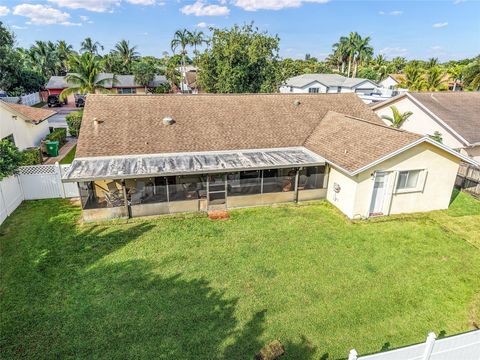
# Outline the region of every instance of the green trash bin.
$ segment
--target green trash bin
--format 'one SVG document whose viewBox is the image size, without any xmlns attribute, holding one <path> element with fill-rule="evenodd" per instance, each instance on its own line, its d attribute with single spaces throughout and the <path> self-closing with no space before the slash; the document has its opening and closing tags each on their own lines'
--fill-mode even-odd
<svg viewBox="0 0 480 360">
<path fill-rule="evenodd" d="M 59 150 L 59 141 L 47 141 L 46 144 L 47 153 L 49 157 L 54 157 L 58 156 Z"/>
</svg>

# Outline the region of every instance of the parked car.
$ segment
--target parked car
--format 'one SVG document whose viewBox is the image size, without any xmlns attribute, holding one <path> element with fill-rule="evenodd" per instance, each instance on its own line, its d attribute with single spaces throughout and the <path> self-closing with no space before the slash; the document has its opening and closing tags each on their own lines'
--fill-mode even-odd
<svg viewBox="0 0 480 360">
<path fill-rule="evenodd" d="M 5 91 L 1 90 L 0 91 L 0 98 L 3 97 L 7 97 L 7 93 Z"/>
<path fill-rule="evenodd" d="M 59 94 L 51 94 L 53 95 L 49 95 L 47 101 L 48 107 L 52 107 L 66 105 L 68 104 L 68 101 L 66 97 L 63 101 L 62 103 L 60 100 Z"/>
<path fill-rule="evenodd" d="M 74 95 L 75 101 L 75 105 L 77 108 L 80 107 L 84 107 L 85 103 L 85 95 L 80 94 L 76 94 Z"/>
</svg>

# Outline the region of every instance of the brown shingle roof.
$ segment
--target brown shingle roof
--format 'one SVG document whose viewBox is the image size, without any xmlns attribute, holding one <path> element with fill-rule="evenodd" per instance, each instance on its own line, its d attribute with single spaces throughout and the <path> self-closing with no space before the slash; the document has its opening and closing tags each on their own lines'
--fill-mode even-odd
<svg viewBox="0 0 480 360">
<path fill-rule="evenodd" d="M 55 111 L 23 105 L 10 103 L 6 102 L 1 102 L 6 106 L 22 116 L 27 120 L 37 124 L 46 119 L 57 113 Z"/>
<path fill-rule="evenodd" d="M 422 138 L 422 136 L 408 132 L 391 128 L 382 124 L 374 123 L 331 111 L 320 122 L 306 141 L 304 146 L 333 163 L 350 172 L 353 172 Z"/>
<path fill-rule="evenodd" d="M 443 121 L 471 144 L 480 143 L 480 92 L 415 92 L 410 94 L 413 98 L 419 102 Z"/>
<path fill-rule="evenodd" d="M 301 146 L 316 127 L 329 110 L 362 118 L 375 123 L 384 124 L 354 93 L 346 94 L 270 94 L 224 95 L 201 94 L 197 95 L 109 95 L 93 94 L 89 95 L 86 104 L 76 154 L 77 158 L 84 157 L 207 151 L 272 148 Z M 162 124 L 163 117 L 173 117 L 175 124 L 168 126 Z"/>
</svg>

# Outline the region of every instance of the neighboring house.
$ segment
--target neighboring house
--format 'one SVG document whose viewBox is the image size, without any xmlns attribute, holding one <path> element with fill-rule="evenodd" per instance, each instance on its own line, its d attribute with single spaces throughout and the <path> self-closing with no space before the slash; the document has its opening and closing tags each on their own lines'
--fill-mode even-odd
<svg viewBox="0 0 480 360">
<path fill-rule="evenodd" d="M 444 209 L 448 207 L 460 161 L 474 161 L 428 138 L 388 127 L 354 94 L 270 94 L 230 95 L 199 94 L 194 96 L 159 95 L 122 97 L 113 95 L 91 95 L 85 108 L 75 159 L 63 178 L 63 182 L 78 182 L 85 221 L 121 217 L 132 217 L 180 212 L 224 209 L 326 198 L 350 218 Z"/>
<path fill-rule="evenodd" d="M 120 94 L 145 94 L 145 87 L 137 83 L 134 75 L 115 75 L 111 73 L 99 73 L 99 79 L 106 79 L 115 77 L 117 81 L 112 83 L 111 80 L 102 86 L 112 90 L 112 92 Z M 60 94 L 65 89 L 69 87 L 68 83 L 65 76 L 52 76 L 47 83 L 46 88 L 50 95 L 55 94 Z M 155 75 L 154 79 L 148 86 L 148 88 L 155 88 L 167 83 L 166 77 L 162 75 Z M 73 96 L 71 100 L 73 104 Z"/>
<path fill-rule="evenodd" d="M 23 150 L 27 148 L 39 146 L 42 139 L 49 134 L 49 127 L 47 119 L 56 113 L 55 111 L 39 108 L 5 102 L 0 100 L 0 139 L 10 139 L 16 145 L 19 150 Z"/>
<path fill-rule="evenodd" d="M 198 68 L 192 65 L 187 65 L 184 67 L 178 67 L 176 70 L 181 73 L 183 81 L 181 81 L 180 86 L 180 92 L 185 93 L 190 93 L 197 94 L 200 90 L 197 82 Z"/>
<path fill-rule="evenodd" d="M 396 73 L 398 74 L 390 74 L 383 80 L 378 84 L 383 88 L 387 89 L 396 90 L 402 93 L 408 91 L 408 89 L 402 88 L 401 84 L 405 82 L 406 78 L 404 74 Z M 445 74 L 442 79 L 441 83 L 449 90 L 462 91 L 463 89 L 463 82 L 457 80 L 453 81 L 451 77 L 447 74 Z"/>
<path fill-rule="evenodd" d="M 285 84 L 279 88 L 280 93 L 356 93 L 365 103 L 369 103 L 381 101 L 388 99 L 397 94 L 397 93 L 387 89 L 383 91 L 376 83 L 368 79 L 358 78 L 350 78 L 337 74 L 304 74 L 286 80 Z"/>
<path fill-rule="evenodd" d="M 442 143 L 454 149 L 460 150 L 480 162 L 480 92 L 415 92 L 401 95 L 371 107 L 379 116 L 392 115 L 391 106 L 396 106 L 401 113 L 409 111 L 413 113 L 399 128 L 426 136 L 434 136 L 436 132 L 441 135 Z M 386 119 L 385 124 L 390 124 Z"/>
</svg>

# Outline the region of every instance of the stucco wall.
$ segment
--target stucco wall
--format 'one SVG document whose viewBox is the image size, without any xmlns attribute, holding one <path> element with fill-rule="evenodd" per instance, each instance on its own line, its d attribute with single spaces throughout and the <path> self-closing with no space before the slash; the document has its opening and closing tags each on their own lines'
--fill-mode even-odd
<svg viewBox="0 0 480 360">
<path fill-rule="evenodd" d="M 401 129 L 424 135 L 433 135 L 437 131 L 442 134 L 442 143 L 454 149 L 461 148 L 464 146 L 461 141 L 457 138 L 445 127 L 436 121 L 422 109 L 415 104 L 408 98 L 405 97 L 375 110 L 378 116 L 386 115 L 388 116 L 392 116 L 392 111 L 389 106 L 396 106 L 401 113 L 408 111 L 414 113 L 402 124 Z M 382 120 L 388 125 L 392 124 L 386 120 Z"/>
<path fill-rule="evenodd" d="M 2 107 L 0 107 L 0 139 L 1 139 L 13 134 L 16 146 L 20 150 L 30 147 L 39 146 L 41 141 L 49 132 L 48 121 L 44 121 L 36 125 L 26 121 L 19 116 L 16 119 L 12 118 L 13 113 Z"/>
<path fill-rule="evenodd" d="M 373 187 L 373 174 L 377 171 L 383 171 L 388 172 L 386 194 L 383 211 L 384 215 L 404 213 L 421 212 L 448 208 L 460 160 L 456 157 L 428 143 L 423 143 L 353 177 L 348 176 L 333 168 L 330 174 L 330 178 L 327 199 L 336 206 L 350 218 L 366 217 L 369 213 Z M 424 170 L 418 181 L 425 181 L 418 191 L 400 193 L 395 191 L 398 172 L 405 170 Z M 335 181 L 341 186 L 341 190 L 334 199 L 333 187 Z"/>
</svg>

